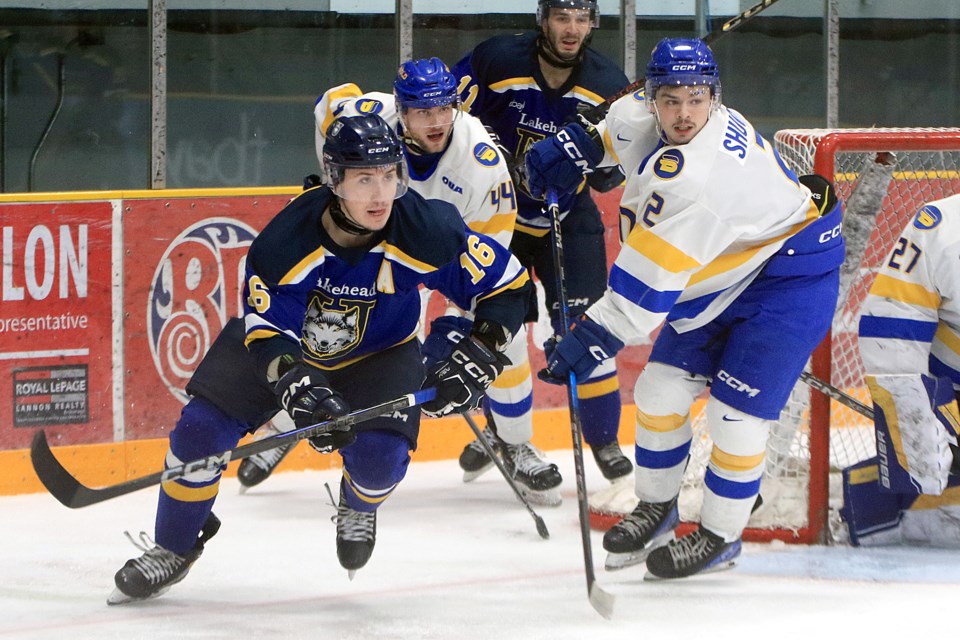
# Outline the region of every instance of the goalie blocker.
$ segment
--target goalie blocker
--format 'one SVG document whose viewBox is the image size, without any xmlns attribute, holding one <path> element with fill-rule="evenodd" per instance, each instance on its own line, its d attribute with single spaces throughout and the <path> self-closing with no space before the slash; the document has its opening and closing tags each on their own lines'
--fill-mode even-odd
<svg viewBox="0 0 960 640">
<path fill-rule="evenodd" d="M 960 454 L 956 448 L 960 422 L 956 394 L 948 377 L 934 378 L 920 374 L 866 376 L 874 404 L 874 417 L 878 455 L 847 468 L 843 473 L 843 506 L 841 516 L 848 526 L 851 544 L 870 546 L 901 543 L 928 544 L 936 546 L 960 546 L 960 528 L 955 524 L 960 517 Z"/>
</svg>

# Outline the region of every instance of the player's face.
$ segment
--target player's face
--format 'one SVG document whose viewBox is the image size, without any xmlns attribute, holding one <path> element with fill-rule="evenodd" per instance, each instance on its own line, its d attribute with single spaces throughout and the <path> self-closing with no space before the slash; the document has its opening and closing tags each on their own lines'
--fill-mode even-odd
<svg viewBox="0 0 960 640">
<path fill-rule="evenodd" d="M 708 121 L 713 104 L 710 88 L 706 86 L 684 86 L 670 87 L 659 87 L 656 93 L 655 104 L 657 116 L 662 130 L 668 142 L 672 145 L 680 145 L 688 143 L 701 131 Z"/>
<path fill-rule="evenodd" d="M 453 125 L 457 110 L 454 104 L 429 108 L 413 108 L 403 110 L 403 124 L 406 134 L 413 140 L 415 144 L 428 153 L 439 153 L 445 149 L 453 129 Z"/>
<path fill-rule="evenodd" d="M 543 26 L 544 35 L 562 60 L 574 60 L 592 29 L 592 22 L 589 9 L 563 9 L 551 8 L 548 17 Z"/>
<path fill-rule="evenodd" d="M 392 164 L 378 167 L 346 168 L 342 182 L 338 185 L 337 194 L 341 200 L 341 205 L 347 215 L 356 223 L 373 231 L 380 230 L 387 224 L 398 189 L 399 177 L 397 166 Z"/>
</svg>

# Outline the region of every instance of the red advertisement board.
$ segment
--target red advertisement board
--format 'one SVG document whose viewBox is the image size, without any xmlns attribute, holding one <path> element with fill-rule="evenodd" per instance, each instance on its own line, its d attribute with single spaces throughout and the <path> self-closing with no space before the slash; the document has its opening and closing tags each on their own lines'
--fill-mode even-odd
<svg viewBox="0 0 960 640">
<path fill-rule="evenodd" d="M 113 383 L 112 379 L 111 280 L 112 203 L 105 201 L 14 204 L 0 204 L 0 371 L 0 449 L 27 448 L 36 428 L 44 428 L 52 444 L 73 444 L 109 441 L 113 436 Z"/>
<path fill-rule="evenodd" d="M 256 234 L 289 200 L 289 196 L 249 196 L 239 197 L 173 198 L 125 201 L 123 218 L 124 392 L 125 439 L 165 437 L 174 425 L 187 398 L 183 389 L 208 348 L 228 318 L 242 314 L 241 299 L 246 251 Z"/>
</svg>

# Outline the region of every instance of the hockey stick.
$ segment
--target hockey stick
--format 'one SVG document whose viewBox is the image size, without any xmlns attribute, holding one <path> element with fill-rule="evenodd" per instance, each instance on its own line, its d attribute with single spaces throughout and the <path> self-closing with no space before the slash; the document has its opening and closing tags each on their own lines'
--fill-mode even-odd
<svg viewBox="0 0 960 640">
<path fill-rule="evenodd" d="M 858 413 L 872 420 L 874 419 L 874 413 L 872 408 L 827 382 L 816 377 L 806 371 L 802 371 L 799 379 L 813 389 L 853 410 Z"/>
<path fill-rule="evenodd" d="M 703 41 L 709 45 L 728 33 L 738 28 L 743 24 L 777 2 L 777 0 L 763 0 L 723 23 L 719 29 L 710 32 L 703 37 Z M 601 121 L 612 104 L 617 100 L 644 87 L 645 77 L 641 76 L 637 80 L 606 99 L 602 103 L 581 112 L 582 116 L 592 124 L 596 124 Z"/>
<path fill-rule="evenodd" d="M 567 388 L 571 422 L 579 517 L 589 603 L 606 619 L 612 618 L 615 597 L 604 589 L 597 583 L 593 562 L 589 522 L 589 514 L 583 457 L 582 429 L 575 375 L 571 370 Z M 547 190 L 546 201 L 552 224 L 551 230 L 553 255 L 561 325 L 563 336 L 569 331 L 569 306 L 566 292 L 560 214 L 556 191 L 551 188 Z"/>
<path fill-rule="evenodd" d="M 537 531 L 541 538 L 545 539 L 549 539 L 549 532 L 542 518 L 537 514 L 518 488 L 514 480 L 510 476 L 492 447 L 483 436 L 474 420 L 467 412 L 461 414 L 473 432 L 488 456 L 494 463 L 518 498 L 533 518 L 536 524 Z"/>
<path fill-rule="evenodd" d="M 301 440 L 335 430 L 346 430 L 353 425 L 382 415 L 416 406 L 435 398 L 437 390 L 430 388 L 402 396 L 396 399 L 320 423 L 273 436 L 142 477 L 97 489 L 87 487 L 79 482 L 59 461 L 52 453 L 43 430 L 36 432 L 31 447 L 31 459 L 35 472 L 43 484 L 56 499 L 69 508 L 81 508 L 134 492 L 140 489 L 183 477 L 193 472 L 204 470 L 215 470 L 226 466 L 230 461 L 242 459 L 273 448 L 293 444 Z"/>
</svg>

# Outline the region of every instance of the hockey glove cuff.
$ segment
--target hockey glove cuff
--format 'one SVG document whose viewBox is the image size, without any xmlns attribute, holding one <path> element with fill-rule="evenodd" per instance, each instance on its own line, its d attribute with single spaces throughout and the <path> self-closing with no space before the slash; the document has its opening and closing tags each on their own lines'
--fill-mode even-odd
<svg viewBox="0 0 960 640">
<path fill-rule="evenodd" d="M 439 317 L 432 321 L 429 333 L 421 347 L 421 356 L 424 366 L 428 369 L 439 362 L 448 358 L 459 341 L 469 334 L 473 326 L 473 322 L 465 317 L 445 315 Z"/>
<path fill-rule="evenodd" d="M 584 381 L 598 365 L 613 357 L 624 347 L 624 343 L 614 336 L 602 326 L 583 314 L 571 327 L 567 335 L 558 341 L 548 356 L 547 367 L 538 372 L 539 379 L 552 384 L 568 384 L 570 372 L 573 371 L 578 381 Z M 549 349 L 545 344 L 545 350 Z"/>
</svg>

